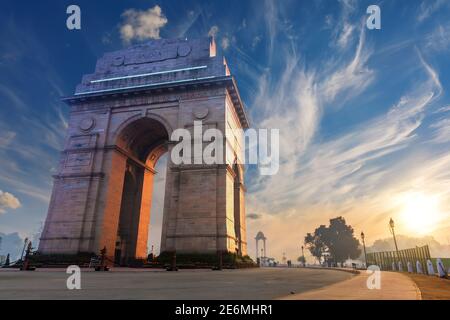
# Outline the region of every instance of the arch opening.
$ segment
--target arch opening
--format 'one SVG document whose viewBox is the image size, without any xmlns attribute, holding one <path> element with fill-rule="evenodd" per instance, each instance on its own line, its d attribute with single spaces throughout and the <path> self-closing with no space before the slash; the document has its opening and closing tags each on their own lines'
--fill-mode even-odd
<svg viewBox="0 0 450 320">
<path fill-rule="evenodd" d="M 235 161 L 233 166 L 234 180 L 234 189 L 233 196 L 234 202 L 233 206 L 234 216 L 234 228 L 236 240 L 236 253 L 241 256 L 245 249 L 243 245 L 244 234 L 243 230 L 245 227 L 244 223 L 245 219 L 245 209 L 243 206 L 244 196 L 243 192 L 242 175 L 242 169 L 239 164 Z"/>
<path fill-rule="evenodd" d="M 130 265 L 136 260 L 146 259 L 148 252 L 148 241 L 150 226 L 150 220 L 155 177 L 158 173 L 155 169 L 159 160 L 167 151 L 167 143 L 169 139 L 169 135 L 163 124 L 155 119 L 147 118 L 140 118 L 127 125 L 117 137 L 116 146 L 126 158 L 126 168 L 123 174 L 123 186 L 114 257 L 115 263 L 121 265 Z"/>
<path fill-rule="evenodd" d="M 152 194 L 152 200 L 150 222 L 150 226 L 148 236 L 148 246 L 149 254 L 152 254 L 153 257 L 160 255 L 162 236 L 163 222 L 164 200 L 165 196 L 166 174 L 168 157 L 168 153 L 164 153 L 157 162 L 155 169 L 157 173 L 154 180 L 154 191 Z"/>
</svg>

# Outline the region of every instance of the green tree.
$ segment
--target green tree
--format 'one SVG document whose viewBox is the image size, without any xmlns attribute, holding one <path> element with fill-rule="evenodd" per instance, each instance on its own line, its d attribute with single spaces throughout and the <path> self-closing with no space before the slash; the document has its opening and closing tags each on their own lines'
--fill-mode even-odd
<svg viewBox="0 0 450 320">
<path fill-rule="evenodd" d="M 330 259 L 336 263 L 342 263 L 349 258 L 354 259 L 358 258 L 361 253 L 359 240 L 354 237 L 354 231 L 352 227 L 348 225 L 343 217 L 338 217 L 330 220 L 330 224 L 328 227 L 322 225 L 314 231 L 314 233 L 308 233 L 305 239 L 305 244 L 313 256 L 317 258 L 320 262 L 325 252 L 330 255 Z"/>
<path fill-rule="evenodd" d="M 301 257 L 298 257 L 297 261 L 302 264 L 305 265 L 306 264 L 306 260 L 304 256 L 299 256 Z"/>
<path fill-rule="evenodd" d="M 336 263 L 342 263 L 349 259 L 355 259 L 359 257 L 361 253 L 359 240 L 354 237 L 354 232 L 353 228 L 349 225 L 347 225 L 345 219 L 342 217 L 336 217 L 338 218 L 331 219 L 329 227 L 327 229 L 326 239 L 324 241 L 329 250 L 330 255 Z"/>
<path fill-rule="evenodd" d="M 315 229 L 314 233 L 308 233 L 305 237 L 305 238 L 304 242 L 306 247 L 310 252 L 318 261 L 320 264 L 324 253 L 327 251 L 327 247 L 323 240 L 324 240 L 323 234 L 327 231 L 325 230 L 327 229 L 325 225 L 321 225 L 320 227 Z"/>
</svg>

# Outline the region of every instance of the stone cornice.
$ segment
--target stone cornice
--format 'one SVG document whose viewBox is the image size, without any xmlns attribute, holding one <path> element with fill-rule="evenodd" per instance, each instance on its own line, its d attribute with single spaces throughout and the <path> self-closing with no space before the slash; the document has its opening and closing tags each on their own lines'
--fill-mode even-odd
<svg viewBox="0 0 450 320">
<path fill-rule="evenodd" d="M 102 178 L 106 175 L 102 172 L 90 172 L 86 173 L 75 173 L 65 174 L 53 175 L 52 177 L 55 179 L 76 178 Z"/>
<path fill-rule="evenodd" d="M 250 126 L 237 86 L 235 79 L 231 76 L 221 76 L 208 79 L 200 79 L 179 83 L 142 86 L 137 88 L 126 88 L 124 89 L 118 88 L 111 91 L 99 92 L 84 92 L 80 94 L 64 97 L 61 100 L 71 106 L 83 105 L 88 105 L 87 107 L 92 110 L 90 106 L 95 106 L 99 109 L 110 108 L 121 106 L 131 106 L 136 105 L 180 100 L 198 97 L 207 97 L 211 95 L 209 90 L 217 88 L 226 88 L 241 122 L 241 126 L 245 129 Z M 110 98 L 118 102 L 119 97 L 119 105 L 117 102 L 113 105 L 107 103 Z M 154 101 L 150 101 L 142 97 L 152 97 Z M 168 95 L 168 97 L 161 97 L 161 95 Z M 123 101 L 120 105 L 120 97 Z M 201 89 L 209 89 L 206 91 Z"/>
</svg>

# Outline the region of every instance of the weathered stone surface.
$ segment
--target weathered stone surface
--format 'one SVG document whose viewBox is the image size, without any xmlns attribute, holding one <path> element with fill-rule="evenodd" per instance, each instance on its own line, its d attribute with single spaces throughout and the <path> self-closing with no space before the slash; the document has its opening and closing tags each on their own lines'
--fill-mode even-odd
<svg viewBox="0 0 450 320">
<path fill-rule="evenodd" d="M 95 74 L 85 75 L 74 96 L 63 98 L 71 108 L 66 142 L 55 181 L 47 218 L 39 248 L 42 253 L 60 253 L 97 252 L 106 246 L 108 256 L 119 261 L 129 258 L 145 258 L 147 254 L 147 241 L 153 184 L 154 167 L 159 157 L 165 152 L 170 152 L 174 144 L 170 140 L 171 133 L 177 128 L 193 128 L 194 121 L 201 119 L 208 128 L 217 128 L 229 134 L 224 153 L 224 165 L 176 165 L 169 160 L 166 180 L 161 251 L 212 253 L 221 250 L 246 254 L 245 203 L 242 166 L 238 165 L 242 150 L 233 129 L 249 127 L 235 82 L 230 75 L 224 58 L 215 54 L 215 44 L 208 39 L 190 40 L 157 40 L 127 49 L 105 54 L 97 63 Z"/>
</svg>

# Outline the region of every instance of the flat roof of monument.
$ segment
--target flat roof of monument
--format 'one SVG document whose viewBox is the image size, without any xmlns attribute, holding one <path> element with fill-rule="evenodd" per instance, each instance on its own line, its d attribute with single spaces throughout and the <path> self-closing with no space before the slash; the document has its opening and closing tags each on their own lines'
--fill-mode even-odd
<svg viewBox="0 0 450 320">
<path fill-rule="evenodd" d="M 83 75 L 81 83 L 77 85 L 74 95 L 62 99 L 63 101 L 73 103 L 77 101 L 115 95 L 159 93 L 163 90 L 182 90 L 193 87 L 204 86 L 226 86 L 241 122 L 242 127 L 249 128 L 249 123 L 235 80 L 229 70 L 225 57 L 217 54 L 216 45 L 213 38 L 204 37 L 189 39 L 157 39 L 116 51 L 106 53 L 97 60 L 95 69 L 93 73 Z"/>
</svg>

